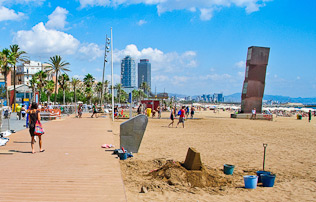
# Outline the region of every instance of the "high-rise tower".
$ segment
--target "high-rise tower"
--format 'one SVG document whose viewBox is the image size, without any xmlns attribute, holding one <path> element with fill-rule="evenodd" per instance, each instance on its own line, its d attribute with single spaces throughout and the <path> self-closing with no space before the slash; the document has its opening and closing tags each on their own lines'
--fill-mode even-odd
<svg viewBox="0 0 316 202">
<path fill-rule="evenodd" d="M 134 59 L 129 56 L 127 56 L 122 60 L 121 65 L 121 81 L 122 87 L 137 87 L 137 83 L 136 66 Z"/>
<path fill-rule="evenodd" d="M 151 64 L 148 59 L 141 59 L 139 64 L 138 62 L 138 88 L 145 81 L 151 90 Z"/>
</svg>

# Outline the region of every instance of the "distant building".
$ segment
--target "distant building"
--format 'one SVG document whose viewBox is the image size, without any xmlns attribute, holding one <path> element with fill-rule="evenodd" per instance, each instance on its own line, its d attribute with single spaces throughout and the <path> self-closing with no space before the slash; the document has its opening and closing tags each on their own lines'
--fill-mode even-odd
<svg viewBox="0 0 316 202">
<path fill-rule="evenodd" d="M 137 83 L 136 66 L 134 59 L 129 56 L 127 56 L 122 60 L 121 65 L 121 81 L 122 87 L 137 87 Z"/>
<path fill-rule="evenodd" d="M 21 84 L 30 85 L 29 81 L 31 80 L 33 75 L 42 70 L 43 70 L 43 67 L 41 62 L 33 61 L 29 61 L 31 62 L 27 63 L 17 66 L 16 73 L 16 83 L 17 85 Z"/>
<path fill-rule="evenodd" d="M 213 102 L 224 102 L 224 100 L 223 93 L 214 93 L 213 96 Z"/>
<path fill-rule="evenodd" d="M 145 81 L 151 90 L 151 64 L 148 59 L 142 59 L 141 59 L 139 64 L 138 62 L 138 85 L 139 89 L 141 85 Z"/>
</svg>

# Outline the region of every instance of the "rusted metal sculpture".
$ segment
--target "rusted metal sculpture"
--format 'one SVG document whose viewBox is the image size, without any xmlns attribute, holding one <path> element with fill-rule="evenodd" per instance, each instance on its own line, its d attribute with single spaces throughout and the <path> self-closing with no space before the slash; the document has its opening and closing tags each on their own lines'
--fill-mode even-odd
<svg viewBox="0 0 316 202">
<path fill-rule="evenodd" d="M 252 109 L 256 108 L 256 113 L 261 113 L 262 109 L 262 100 L 264 93 L 266 70 L 268 62 L 270 48 L 252 46 L 248 48 L 246 67 L 245 78 L 243 85 L 241 100 L 242 100 L 241 105 L 241 113 L 251 113 Z"/>
</svg>

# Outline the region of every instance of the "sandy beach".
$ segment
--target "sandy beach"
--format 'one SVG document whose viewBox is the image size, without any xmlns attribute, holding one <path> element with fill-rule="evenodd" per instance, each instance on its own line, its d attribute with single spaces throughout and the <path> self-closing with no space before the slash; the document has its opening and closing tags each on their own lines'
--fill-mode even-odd
<svg viewBox="0 0 316 202">
<path fill-rule="evenodd" d="M 316 201 L 316 175 L 314 171 L 316 167 L 316 161 L 314 155 L 316 151 L 316 118 L 313 118 L 310 124 L 305 116 L 302 120 L 296 120 L 296 117 L 274 117 L 274 121 L 230 119 L 230 112 L 197 111 L 195 116 L 196 120 L 188 119 L 185 123 L 185 128 L 180 127 L 176 128 L 177 119 L 173 128 L 167 127 L 170 122 L 168 112 L 162 113 L 162 119 L 150 119 L 139 152 L 133 158 L 120 162 L 128 201 Z M 169 181 L 156 171 L 168 162 L 176 166 L 177 162 L 184 162 L 188 147 L 194 147 L 201 155 L 202 162 L 209 175 L 206 181 L 212 179 L 211 183 L 198 185 L 186 180 L 180 168 L 169 168 Z M 268 188 L 259 186 L 253 190 L 244 189 L 243 175 L 255 174 L 256 170 L 262 170 L 263 154 L 263 143 L 267 143 L 266 161 L 265 170 L 273 172 L 277 176 L 274 188 Z M 119 125 L 126 120 L 116 120 L 112 125 L 115 138 L 115 144 L 119 145 Z M 228 176 L 223 174 L 223 164 L 235 164 L 234 175 Z M 140 193 L 142 185 L 148 189 L 148 193 Z"/>
</svg>

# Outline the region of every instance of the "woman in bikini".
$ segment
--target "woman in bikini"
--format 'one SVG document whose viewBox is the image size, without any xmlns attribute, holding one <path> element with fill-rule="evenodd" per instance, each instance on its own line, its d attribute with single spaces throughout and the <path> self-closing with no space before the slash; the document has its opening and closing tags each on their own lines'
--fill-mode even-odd
<svg viewBox="0 0 316 202">
<path fill-rule="evenodd" d="M 28 113 L 29 115 L 29 132 L 31 136 L 31 142 L 32 154 L 36 153 L 34 148 L 35 136 L 34 131 L 35 133 L 35 127 L 36 121 L 40 121 L 41 120 L 40 113 L 37 109 L 38 108 L 37 103 L 33 102 L 30 109 Z M 41 136 L 38 136 L 39 142 L 40 152 L 44 152 L 45 150 L 42 149 L 42 141 Z"/>
</svg>

